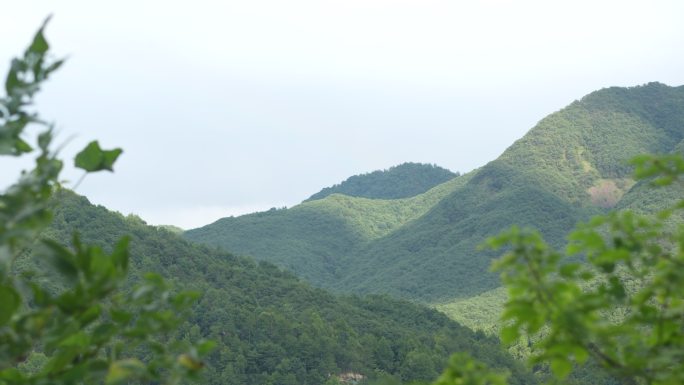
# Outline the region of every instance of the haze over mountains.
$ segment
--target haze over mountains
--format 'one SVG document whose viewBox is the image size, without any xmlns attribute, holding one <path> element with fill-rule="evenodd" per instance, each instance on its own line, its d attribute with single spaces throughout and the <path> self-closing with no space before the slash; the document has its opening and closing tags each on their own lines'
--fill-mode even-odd
<svg viewBox="0 0 684 385">
<path fill-rule="evenodd" d="M 184 233 L 189 239 L 269 261 L 292 271 L 317 286 L 350 293 L 385 293 L 400 297 L 434 303 L 477 295 L 500 286 L 497 277 L 487 271 L 494 254 L 476 250 L 486 238 L 514 225 L 537 227 L 552 244 L 562 245 L 566 233 L 579 221 L 618 206 L 640 207 L 647 194 L 640 194 L 630 176 L 629 158 L 642 153 L 667 153 L 675 150 L 684 137 L 684 87 L 671 87 L 656 82 L 641 86 L 626 88 L 613 87 L 594 92 L 541 120 L 529 133 L 509 147 L 500 157 L 481 168 L 464 175 L 457 176 L 422 193 L 398 199 L 367 198 L 339 186 L 322 190 L 333 194 L 316 194 L 320 199 L 306 201 L 292 208 L 222 219 L 212 224 Z M 356 190 L 371 190 L 373 179 L 356 177 L 360 182 Z M 366 175 L 389 175 L 388 171 Z M 416 180 L 416 176 L 404 176 L 408 180 Z"/>
</svg>

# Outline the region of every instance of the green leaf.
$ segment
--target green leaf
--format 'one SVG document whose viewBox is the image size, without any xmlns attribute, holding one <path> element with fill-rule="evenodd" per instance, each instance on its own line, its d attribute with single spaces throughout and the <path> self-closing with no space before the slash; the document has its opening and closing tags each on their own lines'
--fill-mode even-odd
<svg viewBox="0 0 684 385">
<path fill-rule="evenodd" d="M 5 88 L 7 95 L 13 95 L 15 88 L 19 87 L 21 82 L 19 81 L 18 74 L 18 69 L 17 67 L 18 59 L 13 59 L 10 69 L 6 78 L 5 84 Z"/>
<path fill-rule="evenodd" d="M 89 144 L 79 153 L 77 155 L 75 159 L 75 166 L 90 172 L 95 172 L 103 170 L 113 171 L 113 165 L 117 158 L 122 153 L 122 149 L 106 150 L 102 150 L 97 141 L 94 141 Z"/>
<path fill-rule="evenodd" d="M 18 308 L 21 302 L 20 296 L 18 294 L 13 288 L 6 286 L 0 286 L 0 326 L 4 325 L 7 323 Z"/>
<path fill-rule="evenodd" d="M 581 266 L 577 263 L 570 263 L 560 267 L 559 272 L 562 277 L 567 278 L 574 278 L 577 272 L 580 268 Z"/>
<path fill-rule="evenodd" d="M 75 257 L 69 250 L 57 242 L 52 240 L 44 240 L 43 243 L 48 247 L 51 252 L 51 261 L 54 267 L 62 274 L 68 278 L 73 279 L 78 275 L 78 269 L 76 264 Z"/>
<path fill-rule="evenodd" d="M 110 385 L 122 383 L 145 372 L 145 365 L 140 361 L 136 359 L 125 359 L 123 360 L 115 361 L 110 365 L 108 373 L 105 380 L 105 384 Z"/>
<path fill-rule="evenodd" d="M 113 309 L 111 311 L 111 316 L 114 321 L 120 324 L 125 324 L 129 323 L 133 316 L 132 314 L 124 311 L 121 311 Z"/>
<path fill-rule="evenodd" d="M 28 143 L 21 139 L 17 139 L 15 143 L 15 147 L 18 153 L 27 153 L 32 151 L 33 149 Z"/>
<path fill-rule="evenodd" d="M 57 70 L 64 64 L 65 60 L 63 59 L 56 61 L 45 68 L 45 74 L 47 75 Z"/>
<path fill-rule="evenodd" d="M 0 371 L 0 380 L 3 380 L 8 381 L 11 383 L 21 383 L 23 382 L 25 378 L 23 374 L 18 370 L 15 368 L 10 368 Z"/>
<path fill-rule="evenodd" d="M 201 369 L 204 365 L 204 363 L 195 359 L 189 355 L 187 354 L 183 354 L 178 357 L 177 362 L 182 366 L 191 371 L 196 371 Z"/>
<path fill-rule="evenodd" d="M 112 260 L 115 265 L 121 268 L 121 270 L 126 271 L 128 266 L 129 256 L 129 252 L 128 247 L 130 239 L 128 236 L 123 236 L 117 243 L 111 255 Z"/>
<path fill-rule="evenodd" d="M 42 368 L 42 373 L 47 373 L 60 371 L 70 363 L 78 356 L 79 352 L 78 348 L 69 347 L 59 351 L 53 355 L 49 362 Z"/>
<path fill-rule="evenodd" d="M 511 344 L 517 341 L 520 335 L 517 325 L 510 325 L 501 329 L 500 333 L 501 341 L 505 344 Z"/>
<path fill-rule="evenodd" d="M 588 359 L 589 355 L 588 351 L 580 346 L 576 346 L 573 352 L 576 360 L 579 364 L 583 364 Z"/>
<path fill-rule="evenodd" d="M 91 340 L 88 334 L 83 331 L 81 331 L 69 336 L 62 341 L 59 345 L 61 347 L 72 347 L 82 349 L 89 346 Z"/>
<path fill-rule="evenodd" d="M 207 340 L 209 341 L 204 341 L 197 345 L 197 351 L 199 356 L 204 356 L 208 354 L 215 349 L 217 345 L 215 341 Z"/>
<path fill-rule="evenodd" d="M 94 329 L 93 334 L 92 343 L 96 344 L 100 344 L 109 341 L 115 334 L 119 332 L 119 328 L 113 324 L 109 323 L 105 323 L 98 326 Z"/>
<path fill-rule="evenodd" d="M 50 19 L 49 16 L 43 23 L 40 29 L 37 31 L 31 44 L 27 50 L 27 52 L 36 53 L 42 55 L 46 53 L 49 49 L 49 45 L 47 41 L 44 36 L 44 30 L 46 26 Z"/>
<path fill-rule="evenodd" d="M 571 372 L 572 368 L 572 363 L 566 359 L 556 358 L 551 361 L 551 367 L 552 371 L 557 378 L 564 379 Z"/>
<path fill-rule="evenodd" d="M 101 312 L 101 306 L 97 304 L 86 310 L 79 318 L 79 321 L 81 325 L 81 326 L 85 326 L 89 324 L 95 320 L 100 316 Z"/>
</svg>

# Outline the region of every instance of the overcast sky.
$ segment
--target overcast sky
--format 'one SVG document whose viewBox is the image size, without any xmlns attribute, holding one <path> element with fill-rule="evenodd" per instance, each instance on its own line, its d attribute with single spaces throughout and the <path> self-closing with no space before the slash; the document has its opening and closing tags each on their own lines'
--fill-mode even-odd
<svg viewBox="0 0 684 385">
<path fill-rule="evenodd" d="M 221 217 L 298 203 L 317 191 L 359 173 L 386 168 L 407 161 L 433 163 L 462 173 L 490 162 L 544 116 L 597 89 L 610 86 L 633 86 L 656 80 L 673 86 L 684 84 L 684 1 L 421 0 L 196 0 L 190 1 L 124 0 L 110 1 L 24 0 L 4 3 L 0 15 L 0 69 L 5 74 L 10 58 L 22 51 L 45 16 L 54 14 L 46 33 L 56 54 L 70 56 L 67 63 L 46 86 L 38 105 L 43 116 L 57 123 L 61 141 L 75 135 L 64 154 L 70 155 L 94 138 L 104 146 L 125 148 L 114 174 L 88 176 L 77 191 L 95 202 L 126 214 L 136 213 L 151 224 L 174 224 L 188 229 L 209 223 Z M 17 175 L 16 163 L 3 161 L 0 181 L 4 187 Z M 80 175 L 68 169 L 64 176 L 74 181 Z"/>
</svg>

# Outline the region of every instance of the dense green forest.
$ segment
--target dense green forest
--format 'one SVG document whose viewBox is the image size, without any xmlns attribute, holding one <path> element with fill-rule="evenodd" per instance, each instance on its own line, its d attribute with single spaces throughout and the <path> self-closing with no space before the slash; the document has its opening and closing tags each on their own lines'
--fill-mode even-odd
<svg viewBox="0 0 684 385">
<path fill-rule="evenodd" d="M 435 379 L 452 352 L 465 351 L 494 367 L 512 371 L 514 383 L 525 384 L 535 381 L 498 343 L 498 339 L 486 336 L 459 325 L 440 313 L 415 304 L 382 296 L 336 296 L 315 288 L 271 264 L 231 255 L 221 251 L 191 244 L 166 229 L 147 225 L 137 216 L 125 217 L 89 203 L 87 199 L 63 190 L 57 197 L 54 224 L 45 235 L 58 240 L 69 240 L 73 231 L 79 231 L 83 240 L 108 247 L 125 234 L 131 235 L 131 282 L 137 281 L 143 272 L 152 271 L 160 273 L 179 289 L 197 290 L 202 294 L 189 319 L 172 338 L 195 340 L 210 338 L 218 342 L 218 347 L 208 360 L 209 364 L 205 370 L 206 382 L 214 384 L 322 384 L 332 376 L 347 372 L 356 372 L 372 378 L 391 375 L 403 381 Z M 29 255 L 17 263 L 19 269 L 28 269 L 35 262 Z"/>
<path fill-rule="evenodd" d="M 398 200 L 372 200 L 334 195 L 287 209 L 223 219 L 204 227 L 186 232 L 186 238 L 270 261 L 293 271 L 317 285 L 339 291 L 357 293 L 381 293 L 433 303 L 465 298 L 483 293 L 499 286 L 498 278 L 487 270 L 496 253 L 477 250 L 477 246 L 489 236 L 516 224 L 538 228 L 550 243 L 557 246 L 565 243 L 565 236 L 577 222 L 612 208 L 625 206 L 640 189 L 631 178 L 627 160 L 640 153 L 666 153 L 674 150 L 684 138 L 684 87 L 670 87 L 657 82 L 642 86 L 627 88 L 613 87 L 594 92 L 543 119 L 527 134 L 506 150 L 500 157 L 481 168 L 410 199 L 414 203 L 426 194 L 434 198 L 433 190 L 442 190 L 437 199 L 427 199 L 413 216 L 396 217 L 393 202 L 407 204 Z M 389 227 L 388 217 L 397 218 Z M 388 231 L 371 231 L 384 226 Z"/>
<path fill-rule="evenodd" d="M 265 212 L 250 214 L 236 218 L 223 218 L 211 225 L 199 229 L 187 231 L 184 235 L 191 240 L 221 247 L 238 254 L 253 256 L 270 261 L 293 272 L 318 286 L 324 286 L 339 279 L 346 262 L 344 256 L 352 254 L 357 246 L 384 237 L 423 215 L 447 195 L 467 182 L 471 173 L 455 178 L 415 197 L 392 200 L 383 200 L 353 197 L 340 194 L 334 194 L 322 199 L 306 202 L 290 209 L 275 209 Z M 261 234 L 259 242 L 254 242 L 256 234 Z"/>
<path fill-rule="evenodd" d="M 311 196 L 308 200 L 322 199 L 332 194 L 343 194 L 348 196 L 378 199 L 397 199 L 411 197 L 425 192 L 439 184 L 443 183 L 459 175 L 441 167 L 434 165 L 407 162 L 384 170 L 377 170 L 369 173 L 353 176 L 342 182 L 333 186 L 324 188 L 319 192 Z"/>
</svg>

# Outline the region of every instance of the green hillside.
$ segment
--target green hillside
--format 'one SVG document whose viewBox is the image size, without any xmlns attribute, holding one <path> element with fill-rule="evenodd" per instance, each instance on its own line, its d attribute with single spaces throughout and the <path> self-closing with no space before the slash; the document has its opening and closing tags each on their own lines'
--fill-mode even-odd
<svg viewBox="0 0 684 385">
<path fill-rule="evenodd" d="M 475 330 L 481 330 L 489 334 L 495 334 L 499 328 L 499 318 L 502 313 L 504 304 L 507 298 L 506 291 L 502 286 L 471 297 L 459 298 L 441 303 L 435 304 L 435 308 L 443 312 L 456 321 Z M 647 180 L 638 182 L 623 196 L 614 208 L 616 210 L 629 210 L 641 214 L 649 215 L 674 206 L 681 198 L 681 186 L 674 185 L 655 188 Z M 675 223 L 682 223 L 683 217 L 675 213 L 672 219 Z M 681 141 L 675 148 L 675 152 L 684 153 Z"/>
<path fill-rule="evenodd" d="M 306 201 L 321 199 L 333 194 L 342 194 L 350 196 L 377 199 L 397 199 L 411 197 L 425 192 L 433 187 L 449 180 L 459 175 L 448 170 L 434 165 L 407 162 L 384 170 L 379 170 L 364 174 L 352 176 L 339 184 L 325 188 L 310 197 Z"/>
<path fill-rule="evenodd" d="M 400 228 L 407 223 L 420 217 L 447 195 L 465 184 L 473 173 L 457 177 L 415 197 L 395 200 L 384 200 L 352 197 L 335 193 L 323 199 L 305 202 L 290 209 L 278 209 L 236 217 L 224 218 L 208 226 L 186 232 L 185 236 L 191 240 L 221 247 L 242 255 L 256 256 L 290 270 L 318 286 L 323 286 L 340 278 L 346 263 L 344 257 L 353 254 L 359 246 L 388 235 Z"/>
<path fill-rule="evenodd" d="M 496 288 L 471 297 L 462 298 L 435 305 L 435 308 L 460 323 L 474 330 L 479 330 L 491 335 L 498 335 L 500 318 L 507 298 L 506 289 L 503 287 Z"/>
<path fill-rule="evenodd" d="M 125 217 L 89 203 L 86 198 L 64 191 L 58 197 L 54 225 L 43 235 L 60 240 L 70 239 L 72 230 L 79 230 L 83 241 L 111 246 L 123 234 L 131 235 L 131 280 L 135 280 L 142 272 L 153 271 L 161 273 L 178 288 L 199 291 L 202 295 L 189 320 L 173 338 L 195 340 L 206 336 L 220 343 L 218 349 L 209 357 L 206 384 L 323 384 L 332 373 L 357 372 L 370 377 L 383 373 L 392 374 L 404 380 L 431 380 L 437 376 L 451 352 L 464 350 L 495 367 L 513 370 L 515 383 L 521 384 L 533 381 L 513 359 L 499 347 L 497 340 L 471 331 L 457 324 L 438 312 L 407 302 L 380 296 L 362 297 L 339 297 L 317 289 L 268 263 L 258 263 L 217 250 L 191 244 L 170 231 L 147 225 L 137 216 Z M 17 264 L 21 270 L 40 263 L 27 254 Z M 55 285 L 47 272 L 40 278 Z"/>
<path fill-rule="evenodd" d="M 348 197 L 329 197 L 320 201 L 325 208 L 309 206 L 311 201 L 287 210 L 228 219 L 185 233 L 188 238 L 265 259 L 292 270 L 320 286 L 351 293 L 384 293 L 433 303 L 474 296 L 499 286 L 498 278 L 487 271 L 493 254 L 476 251 L 477 247 L 485 238 L 514 225 L 537 227 L 552 244 L 564 244 L 564 236 L 577 222 L 621 204 L 623 198 L 634 186 L 627 160 L 640 153 L 661 153 L 673 151 L 684 138 L 684 87 L 670 87 L 656 82 L 642 86 L 626 88 L 613 87 L 594 92 L 543 119 L 528 133 L 510 147 L 496 160 L 443 188 L 444 195 L 421 206 L 414 216 L 401 216 L 387 232 L 374 232 L 367 230 L 381 227 L 378 218 L 389 218 L 388 207 L 397 207 L 383 200 L 369 200 L 350 213 L 333 203 L 333 199 L 353 201 Z M 266 241 L 268 253 L 259 249 Z M 300 219 L 306 209 L 306 220 Z"/>
</svg>

